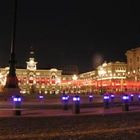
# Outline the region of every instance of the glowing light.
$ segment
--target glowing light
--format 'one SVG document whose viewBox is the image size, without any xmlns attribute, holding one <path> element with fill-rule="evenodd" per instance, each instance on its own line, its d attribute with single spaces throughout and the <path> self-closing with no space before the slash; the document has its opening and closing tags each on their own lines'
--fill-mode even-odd
<svg viewBox="0 0 140 140">
<path fill-rule="evenodd" d="M 57 84 L 60 84 L 61 83 L 61 79 L 59 78 L 57 78 L 56 81 Z"/>
<path fill-rule="evenodd" d="M 126 70 L 115 70 L 115 72 L 126 72 Z"/>
<path fill-rule="evenodd" d="M 21 102 L 21 98 L 19 97 L 14 97 L 13 100 L 15 102 Z"/>
<path fill-rule="evenodd" d="M 26 92 L 27 91 L 24 90 L 20 91 L 20 93 L 25 94 Z"/>
<path fill-rule="evenodd" d="M 129 96 L 125 95 L 121 98 L 124 100 L 129 100 Z"/>
<path fill-rule="evenodd" d="M 105 100 L 108 100 L 109 98 L 108 94 L 107 96 L 106 94 L 104 97 Z"/>
<path fill-rule="evenodd" d="M 42 99 L 45 97 L 42 95 L 40 95 L 39 98 Z"/>
<path fill-rule="evenodd" d="M 52 71 L 56 72 L 59 71 L 55 68 L 53 68 L 49 70 Z"/>
<path fill-rule="evenodd" d="M 62 100 L 68 100 L 69 98 L 69 96 L 62 96 Z"/>
<path fill-rule="evenodd" d="M 113 98 L 116 96 L 112 94 L 110 96 Z"/>
<path fill-rule="evenodd" d="M 74 98 L 73 96 L 73 101 L 80 101 L 80 97 L 79 96 L 75 96 Z"/>
<path fill-rule="evenodd" d="M 100 69 L 98 71 L 99 76 L 101 76 L 101 77 L 106 74 L 106 72 L 101 66 Z"/>
<path fill-rule="evenodd" d="M 93 95 L 89 95 L 89 98 L 93 98 Z"/>
<path fill-rule="evenodd" d="M 77 80 L 78 79 L 77 75 L 74 74 L 72 77 L 73 80 Z"/>
</svg>

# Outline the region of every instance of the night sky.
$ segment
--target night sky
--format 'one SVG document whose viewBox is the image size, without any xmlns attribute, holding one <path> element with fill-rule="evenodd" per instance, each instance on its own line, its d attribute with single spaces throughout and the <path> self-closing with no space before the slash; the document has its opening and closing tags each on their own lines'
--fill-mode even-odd
<svg viewBox="0 0 140 140">
<path fill-rule="evenodd" d="M 38 62 L 37 68 L 44 68 L 49 69 L 53 67 L 59 68 L 60 66 L 67 65 L 77 65 L 80 72 L 84 72 L 92 70 L 98 65 L 105 61 L 109 62 L 112 61 L 126 61 L 125 53 L 128 49 L 135 48 L 139 44 L 140 40 L 140 16 L 139 3 L 133 0 L 116 0 L 118 1 L 110 0 L 99 0 L 93 1 L 83 0 L 85 1 L 77 0 L 18 0 L 17 20 L 16 33 L 16 53 L 17 67 L 26 67 L 26 61 L 28 60 L 30 47 L 32 46 L 35 50 L 35 55 Z M 0 67 L 7 66 L 9 60 L 11 39 L 12 23 L 12 10 L 13 0 L 1 0 L 0 3 Z"/>
</svg>

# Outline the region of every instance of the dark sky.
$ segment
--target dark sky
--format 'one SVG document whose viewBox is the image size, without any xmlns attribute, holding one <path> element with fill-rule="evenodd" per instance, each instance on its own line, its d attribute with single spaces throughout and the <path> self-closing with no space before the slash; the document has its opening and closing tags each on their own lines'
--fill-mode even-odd
<svg viewBox="0 0 140 140">
<path fill-rule="evenodd" d="M 133 0 L 83 0 L 85 1 L 77 0 L 18 0 L 17 20 L 16 33 L 16 57 L 18 66 L 26 67 L 26 61 L 28 58 L 30 45 L 35 49 L 36 59 L 38 62 L 38 68 L 45 68 L 58 67 L 62 65 L 78 65 L 80 72 L 88 71 L 94 69 L 98 62 L 97 58 L 101 59 L 101 62 L 106 61 L 126 61 L 125 53 L 128 49 L 135 48 L 140 41 L 140 16 L 139 3 Z M 7 66 L 8 64 L 10 51 L 12 19 L 12 6 L 13 0 L 1 0 L 0 3 L 0 66 Z"/>
</svg>

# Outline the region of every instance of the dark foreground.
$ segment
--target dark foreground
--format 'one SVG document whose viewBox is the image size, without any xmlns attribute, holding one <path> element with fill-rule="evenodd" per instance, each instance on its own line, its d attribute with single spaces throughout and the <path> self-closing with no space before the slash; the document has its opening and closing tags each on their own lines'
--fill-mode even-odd
<svg viewBox="0 0 140 140">
<path fill-rule="evenodd" d="M 79 114 L 79 115 L 68 116 L 44 117 L 7 117 L 0 118 L 0 140 L 136 140 L 140 139 L 140 112 L 127 112 L 125 113 L 119 114 L 97 115 L 87 115 L 83 116 Z"/>
</svg>

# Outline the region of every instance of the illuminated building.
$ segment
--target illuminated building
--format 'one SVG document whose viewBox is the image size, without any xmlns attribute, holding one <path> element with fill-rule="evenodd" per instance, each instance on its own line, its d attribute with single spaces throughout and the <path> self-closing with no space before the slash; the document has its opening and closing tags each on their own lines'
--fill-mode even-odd
<svg viewBox="0 0 140 140">
<path fill-rule="evenodd" d="M 106 63 L 106 62 L 96 68 L 96 70 L 94 71 L 87 72 L 79 75 L 79 78 L 83 80 L 84 84 L 82 85 L 88 85 L 86 91 L 101 92 L 105 92 L 109 91 L 113 92 L 117 92 L 125 90 L 126 83 L 126 68 L 127 64 L 126 63 L 117 61 L 118 62 L 114 62 Z M 89 87 L 90 84 L 90 89 Z"/>
<path fill-rule="evenodd" d="M 127 51 L 125 54 L 127 57 L 127 73 L 128 79 L 139 80 L 140 80 L 140 47 L 133 49 Z"/>
<path fill-rule="evenodd" d="M 97 87 L 100 87 L 101 90 L 116 92 L 124 91 L 126 88 L 126 74 L 127 64 L 125 62 L 121 62 L 117 61 L 116 62 L 104 63 L 100 66 L 97 67 Z"/>
<path fill-rule="evenodd" d="M 127 54 L 127 64 L 124 62 L 118 62 L 120 61 L 112 62 L 108 62 L 110 63 L 105 62 L 101 65 L 96 68 L 95 70 L 79 74 L 68 74 L 63 74 L 63 71 L 55 68 L 49 69 L 37 69 L 37 62 L 35 59 L 33 50 L 30 51 L 30 55 L 29 59 L 26 63 L 27 65 L 26 69 L 21 69 L 17 68 L 16 70 L 16 74 L 19 81 L 18 83 L 21 90 L 21 93 L 31 93 L 29 94 L 35 93 L 56 94 L 61 92 L 70 93 L 85 93 L 93 92 L 98 93 L 113 92 L 118 93 L 116 92 L 133 91 L 139 91 L 140 89 L 139 76 L 139 52 L 140 48 L 136 48 L 138 49 L 134 49 L 127 51 L 126 56 Z M 6 77 L 9 71 L 9 67 L 5 67 L 7 68 L 0 68 L 0 90 L 2 91 L 6 81 Z"/>
<path fill-rule="evenodd" d="M 85 93 L 94 92 L 95 92 L 96 89 L 97 91 L 96 85 L 97 87 L 96 83 L 97 85 L 96 79 L 97 75 L 97 71 L 93 70 L 95 71 L 84 72 L 86 73 L 79 74 L 79 80 L 78 80 L 81 86 L 81 92 Z"/>
<path fill-rule="evenodd" d="M 125 54 L 127 58 L 127 79 L 129 83 L 129 87 L 135 91 L 139 91 L 140 89 L 140 47 L 133 49 L 127 51 Z"/>
<path fill-rule="evenodd" d="M 106 63 L 106 62 L 102 64 L 103 65 L 97 67 L 98 78 L 96 79 L 101 80 L 101 79 L 103 80 L 118 79 L 126 79 L 126 70 L 127 66 L 126 68 L 127 64 L 125 62 L 121 62 L 118 61 L 114 62 Z"/>
<path fill-rule="evenodd" d="M 85 79 L 90 80 L 88 79 L 92 80 L 96 79 L 96 71 L 89 71 L 91 72 L 87 72 L 80 74 L 79 73 L 79 78 L 82 79 L 87 80 Z"/>
<path fill-rule="evenodd" d="M 21 69 L 17 68 L 16 70 L 16 74 L 18 78 L 19 84 L 20 90 L 21 88 L 21 93 L 58 93 L 60 89 L 61 77 L 62 70 L 60 70 L 53 68 L 49 70 L 37 69 L 37 62 L 35 60 L 34 56 L 34 52 L 32 49 L 30 52 L 30 56 L 29 61 L 25 62 L 27 63 L 27 68 L 25 69 Z M 6 81 L 6 75 L 8 74 L 9 68 L 10 67 L 5 67 L 7 68 L 0 68 L 0 77 L 1 91 Z"/>
</svg>

